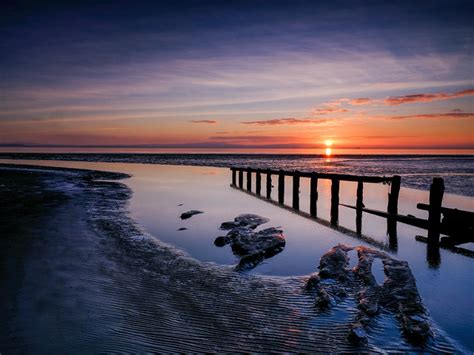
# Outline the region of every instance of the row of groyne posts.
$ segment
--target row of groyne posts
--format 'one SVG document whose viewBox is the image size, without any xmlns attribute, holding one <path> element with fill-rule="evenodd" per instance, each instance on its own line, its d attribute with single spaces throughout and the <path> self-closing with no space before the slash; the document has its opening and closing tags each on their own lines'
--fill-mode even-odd
<svg viewBox="0 0 474 355">
<path fill-rule="evenodd" d="M 397 248 L 396 233 L 396 225 L 398 221 L 428 230 L 428 238 L 419 241 L 427 242 L 429 247 L 439 247 L 440 234 L 443 230 L 441 223 L 441 212 L 458 211 L 441 207 L 444 191 L 444 182 L 442 178 L 434 178 L 430 190 L 429 205 L 421 204 L 416 205 L 419 209 L 428 210 L 429 214 L 428 220 L 421 219 L 411 216 L 403 216 L 398 214 L 398 205 L 401 181 L 401 177 L 397 175 L 388 177 L 374 176 L 362 176 L 343 174 L 332 174 L 328 173 L 292 171 L 235 167 L 231 167 L 232 177 L 232 182 L 231 186 L 248 192 L 257 196 L 275 202 L 283 206 L 285 201 L 285 177 L 292 177 L 292 200 L 291 209 L 300 212 L 300 186 L 302 178 L 308 178 L 310 183 L 310 194 L 309 198 L 310 206 L 309 216 L 316 219 L 318 214 L 317 208 L 318 194 L 318 180 L 327 179 L 331 181 L 331 192 L 330 225 L 338 227 L 339 213 L 339 193 L 341 181 L 357 182 L 356 202 L 355 206 L 340 204 L 356 210 L 356 233 L 361 235 L 362 211 L 387 218 L 387 231 L 392 250 Z M 372 210 L 364 207 L 363 200 L 364 183 L 381 183 L 390 185 L 390 191 L 388 197 L 387 211 Z M 275 175 L 278 179 L 278 201 L 272 200 L 272 179 Z M 266 175 L 265 192 L 262 195 L 262 175 Z M 252 191 L 252 181 L 255 174 L 255 191 Z M 246 185 L 244 188 L 244 174 L 246 174 Z M 470 214 L 472 218 L 472 212 L 465 212 Z"/>
</svg>

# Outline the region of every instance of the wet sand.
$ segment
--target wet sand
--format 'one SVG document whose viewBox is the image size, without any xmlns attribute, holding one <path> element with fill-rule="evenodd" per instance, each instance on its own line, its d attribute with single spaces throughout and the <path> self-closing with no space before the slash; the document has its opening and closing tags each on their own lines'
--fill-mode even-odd
<svg viewBox="0 0 474 355">
<path fill-rule="evenodd" d="M 132 191 L 116 180 L 126 178 L 125 174 L 91 172 L 69 169 L 0 166 L 0 236 L 1 284 L 0 307 L 2 353 L 73 353 L 169 351 L 178 352 L 286 351 L 327 352 L 397 350 L 453 351 L 452 347 L 439 335 L 424 348 L 412 347 L 400 336 L 396 347 L 383 348 L 383 341 L 377 340 L 386 329 L 375 326 L 367 344 L 356 348 L 347 340 L 347 329 L 355 314 L 350 298 L 331 312 L 317 312 L 314 306 L 314 296 L 305 291 L 306 277 L 270 277 L 237 273 L 231 268 L 200 262 L 144 233 L 129 216 L 127 205 Z M 391 321 L 388 315 L 380 314 L 380 324 L 387 326 Z"/>
</svg>

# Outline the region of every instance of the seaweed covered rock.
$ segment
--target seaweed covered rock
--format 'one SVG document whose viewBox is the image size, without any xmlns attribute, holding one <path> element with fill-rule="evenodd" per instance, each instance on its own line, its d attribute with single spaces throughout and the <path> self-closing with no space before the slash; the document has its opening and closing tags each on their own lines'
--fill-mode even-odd
<svg viewBox="0 0 474 355">
<path fill-rule="evenodd" d="M 412 274 L 407 262 L 394 259 L 380 251 L 361 246 L 352 248 L 344 245 L 337 245 L 321 257 L 319 266 L 320 272 L 310 276 L 306 283 L 306 289 L 315 293 L 315 306 L 319 309 L 330 308 L 338 300 L 352 295 L 356 300 L 358 311 L 349 330 L 348 337 L 354 344 L 365 343 L 368 339 L 366 326 L 376 321 L 375 316 L 383 309 L 393 314 L 397 319 L 403 334 L 410 343 L 421 344 L 432 336 L 431 323 L 418 292 L 415 279 Z M 380 259 L 384 267 L 385 279 L 382 285 L 378 285 L 372 271 L 372 264 L 375 259 Z M 348 268 L 349 262 L 348 251 L 357 250 L 358 264 L 352 270 Z"/>
<path fill-rule="evenodd" d="M 239 215 L 233 222 L 225 222 L 221 225 L 221 229 L 229 230 L 226 236 L 220 236 L 215 239 L 214 244 L 220 247 L 230 244 L 234 255 L 240 256 L 240 261 L 236 268 L 238 270 L 247 270 L 255 267 L 264 260 L 277 254 L 284 249 L 286 243 L 282 230 L 273 227 L 267 228 L 257 232 L 254 229 L 261 224 L 270 221 L 266 218 L 251 214 Z"/>
</svg>

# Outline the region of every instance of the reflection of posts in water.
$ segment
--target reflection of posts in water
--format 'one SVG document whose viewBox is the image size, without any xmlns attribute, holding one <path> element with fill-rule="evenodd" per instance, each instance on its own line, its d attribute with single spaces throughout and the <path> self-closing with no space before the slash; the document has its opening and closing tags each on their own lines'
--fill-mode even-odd
<svg viewBox="0 0 474 355">
<path fill-rule="evenodd" d="M 293 177 L 293 202 L 292 206 L 295 210 L 299 210 L 299 200 L 300 180 L 300 175 L 299 171 L 295 171 Z"/>
<path fill-rule="evenodd" d="M 362 231 L 362 216 L 364 204 L 363 203 L 363 182 L 359 180 L 357 187 L 357 191 L 356 210 L 356 231 L 358 235 L 361 235 Z"/>
<path fill-rule="evenodd" d="M 334 225 L 338 225 L 338 219 L 339 199 L 339 191 L 340 181 L 337 179 L 332 179 L 331 190 L 331 224 Z"/>
<path fill-rule="evenodd" d="M 394 217 L 390 217 L 390 215 L 387 219 L 387 231 L 389 242 L 389 249 L 393 251 L 397 251 L 398 249 L 397 227 L 397 219 Z"/>
<path fill-rule="evenodd" d="M 439 245 L 433 244 L 428 243 L 427 248 L 427 261 L 430 268 L 435 269 L 439 267 L 441 263 L 440 250 Z"/>
</svg>

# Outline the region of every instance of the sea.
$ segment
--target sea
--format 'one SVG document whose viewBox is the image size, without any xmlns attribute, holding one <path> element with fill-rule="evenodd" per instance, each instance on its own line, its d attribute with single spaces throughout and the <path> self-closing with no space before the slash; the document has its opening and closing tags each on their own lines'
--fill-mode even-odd
<svg viewBox="0 0 474 355">
<path fill-rule="evenodd" d="M 474 151 L 426 151 L 391 150 L 379 151 L 353 151 L 349 153 L 340 150 L 330 155 L 316 153 L 312 151 L 248 151 L 237 150 L 231 151 L 201 150 L 131 149 L 76 149 L 72 151 L 65 148 L 54 148 L 46 149 L 6 151 L 4 147 L 0 152 L 0 159 L 56 160 L 73 161 L 133 163 L 226 167 L 248 167 L 266 169 L 278 169 L 361 175 L 384 176 L 401 175 L 402 186 L 423 190 L 428 190 L 434 177 L 444 178 L 445 192 L 463 196 L 474 197 Z"/>
</svg>

